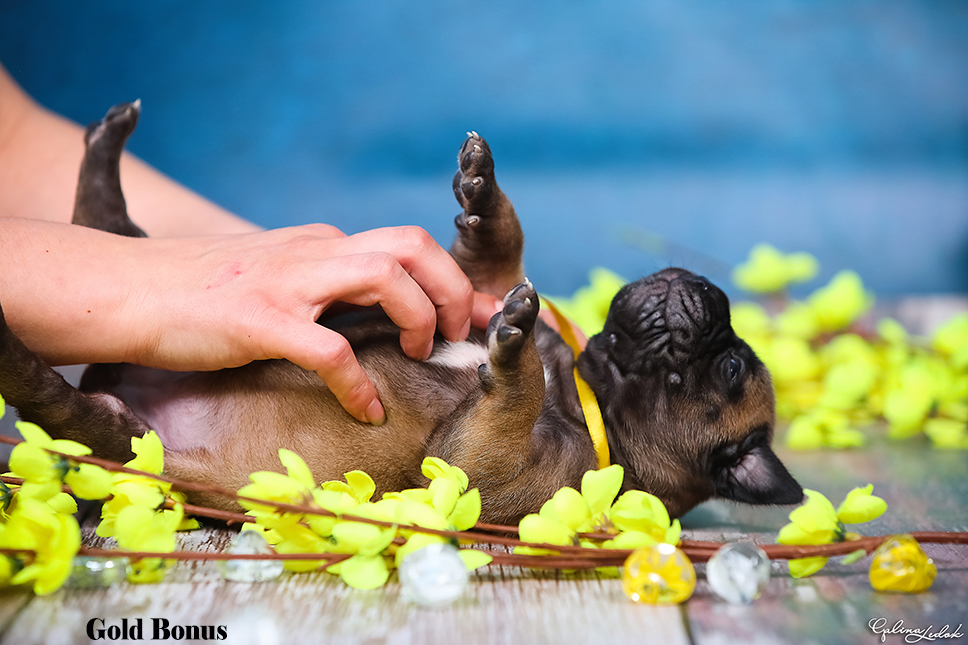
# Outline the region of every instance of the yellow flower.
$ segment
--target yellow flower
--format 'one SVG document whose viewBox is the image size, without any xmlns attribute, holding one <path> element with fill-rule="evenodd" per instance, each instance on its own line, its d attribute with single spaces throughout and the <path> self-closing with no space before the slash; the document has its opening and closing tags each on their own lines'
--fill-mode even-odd
<svg viewBox="0 0 968 645">
<path fill-rule="evenodd" d="M 159 437 L 153 430 L 140 437 L 131 437 L 132 451 L 137 456 L 124 465 L 129 468 L 161 476 L 163 469 L 164 449 Z"/>
<path fill-rule="evenodd" d="M 590 548 L 600 547 L 620 549 L 633 548 L 668 540 L 678 543 L 679 527 L 678 521 L 670 525 L 668 513 L 660 501 L 653 496 L 639 492 L 627 493 L 612 503 L 622 484 L 625 470 L 618 465 L 586 472 L 582 479 L 581 492 L 565 486 L 541 507 L 539 513 L 526 516 L 519 525 L 519 534 L 522 541 L 555 545 L 579 545 Z M 548 555 L 556 552 L 546 549 L 523 546 L 514 548 L 514 553 L 530 555 Z M 606 533 L 617 536 L 607 541 L 580 538 L 578 533 Z M 645 531 L 655 532 L 654 537 Z"/>
<path fill-rule="evenodd" d="M 253 482 L 238 491 L 241 496 L 287 504 L 298 505 L 311 501 L 313 496 L 312 491 L 315 485 L 308 467 L 302 459 L 295 453 L 286 449 L 278 449 L 280 460 L 287 469 L 287 475 L 272 471 L 260 471 L 250 474 L 249 478 Z M 271 514 L 277 512 L 275 507 L 240 499 L 239 504 L 248 510 L 253 510 L 260 514 Z"/>
<path fill-rule="evenodd" d="M 30 550 L 34 552 L 33 560 L 11 577 L 11 584 L 33 583 L 34 592 L 39 595 L 49 594 L 59 588 L 70 574 L 73 560 L 80 546 L 80 529 L 73 516 L 56 512 L 50 505 L 32 498 L 26 497 L 18 500 L 8 520 L 3 534 L 5 546 L 9 548 Z"/>
<path fill-rule="evenodd" d="M 171 484 L 138 474 L 116 473 L 112 476 L 112 497 L 102 505 L 102 519 L 95 533 L 102 537 L 114 537 L 122 549 L 147 552 L 172 552 L 176 547 L 175 531 L 197 527 L 197 522 L 184 519 L 183 494 L 171 492 Z M 164 450 L 158 435 L 152 431 L 141 437 L 133 437 L 131 443 L 135 458 L 126 463 L 127 467 L 153 474 L 161 474 L 164 466 Z M 159 582 L 174 563 L 171 559 L 148 558 L 131 563 L 128 580 L 135 583 Z M 170 493 L 174 504 L 173 509 L 165 509 L 164 505 Z"/>
<path fill-rule="evenodd" d="M 274 529 L 282 539 L 274 547 L 278 553 L 286 554 L 303 553 L 326 553 L 331 545 L 329 540 L 318 535 L 306 525 L 298 523 L 289 523 Z M 299 572 L 314 570 L 326 562 L 322 560 L 311 561 L 307 560 L 292 560 L 284 562 L 285 569 L 292 571 Z"/>
<path fill-rule="evenodd" d="M 618 498 L 612 508 L 610 514 L 611 519 L 615 526 L 622 531 L 642 533 L 650 537 L 657 543 L 662 542 L 674 545 L 679 543 L 681 531 L 679 520 L 671 521 L 668 512 L 662 502 L 655 496 L 643 491 L 628 491 Z M 624 546 L 610 545 L 614 548 L 625 548 Z M 629 537 L 624 540 L 633 539 Z"/>
<path fill-rule="evenodd" d="M 369 475 L 362 471 L 356 470 L 344 474 L 345 483 L 336 480 L 324 482 L 321 485 L 322 489 L 331 491 L 344 492 L 351 496 L 359 503 L 369 502 L 376 489 L 375 483 Z"/>
<path fill-rule="evenodd" d="M 421 471 L 428 479 L 433 480 L 440 478 L 450 478 L 456 481 L 461 492 L 467 489 L 469 481 L 465 472 L 460 468 L 451 466 L 441 459 L 434 457 L 426 457 L 423 461 L 421 467 Z"/>
<path fill-rule="evenodd" d="M 874 302 L 874 296 L 865 290 L 859 275 L 852 271 L 845 270 L 836 274 L 827 285 L 817 290 L 807 298 L 807 303 L 812 309 L 816 317 L 819 329 L 823 331 L 836 331 L 846 328 L 870 309 Z"/>
<path fill-rule="evenodd" d="M 159 511 L 137 506 L 128 506 L 121 510 L 115 519 L 114 537 L 122 549 L 134 551 L 161 552 L 172 552 L 175 547 L 175 533 L 184 515 L 183 507 L 178 503 L 174 509 Z"/>
<path fill-rule="evenodd" d="M 351 471 L 344 475 L 345 481 L 327 481 L 316 487 L 304 461 L 291 451 L 280 450 L 280 458 L 288 473 L 263 472 L 250 474 L 252 483 L 239 491 L 240 495 L 275 502 L 282 502 L 330 511 L 333 516 L 304 513 L 279 512 L 269 505 L 242 501 L 258 522 L 248 530 L 262 531 L 279 554 L 314 553 L 351 554 L 350 558 L 326 567 L 326 571 L 340 576 L 348 585 L 361 589 L 371 589 L 385 584 L 394 563 L 421 546 L 447 540 L 406 529 L 407 525 L 446 530 L 466 530 L 476 523 L 482 508 L 478 489 L 467 491 L 468 480 L 464 472 L 437 458 L 426 458 L 422 465 L 422 473 L 432 481 L 427 489 L 413 489 L 387 494 L 380 501 L 370 502 L 377 485 L 363 471 Z M 326 561 L 287 560 L 284 567 L 293 571 L 310 571 L 322 566 Z M 472 569 L 490 562 L 490 556 L 476 551 L 461 556 L 467 568 Z M 387 526 L 347 519 L 346 515 L 384 522 Z M 408 540 L 400 546 L 394 544 L 398 535 Z"/>
<path fill-rule="evenodd" d="M 9 465 L 13 472 L 26 481 L 19 494 L 45 501 L 61 492 L 61 484 L 65 483 L 70 486 L 75 495 L 84 499 L 103 499 L 109 495 L 111 479 L 109 473 L 99 466 L 74 462 L 68 458 L 51 454 L 48 450 L 75 456 L 83 456 L 91 453 L 91 449 L 79 443 L 68 440 L 54 440 L 36 424 L 21 421 L 15 424 L 25 441 L 15 446 L 11 454 Z"/>
<path fill-rule="evenodd" d="M 140 481 L 124 481 L 113 484 L 113 497 L 102 505 L 102 520 L 96 530 L 96 534 L 101 537 L 110 537 L 114 535 L 116 519 L 123 510 L 130 507 L 141 508 L 153 512 L 165 502 L 165 494 L 156 486 L 145 480 Z"/>
<path fill-rule="evenodd" d="M 773 293 L 786 289 L 790 284 L 810 280 L 817 274 L 818 262 L 812 255 L 805 253 L 784 254 L 771 245 L 761 243 L 753 247 L 746 262 L 736 267 L 732 275 L 734 283 L 742 289 L 755 293 Z"/>
<path fill-rule="evenodd" d="M 882 499 L 872 495 L 873 484 L 862 488 L 856 488 L 849 492 L 844 501 L 836 510 L 828 499 L 818 491 L 804 489 L 808 501 L 789 514 L 791 523 L 781 529 L 777 538 L 778 543 L 792 545 L 818 545 L 844 541 L 857 538 L 856 534 L 847 533 L 844 523 L 850 524 L 868 522 L 882 515 L 887 510 L 887 503 Z M 810 557 L 790 560 L 789 564 L 791 576 L 797 578 L 809 576 L 823 568 L 829 558 L 825 557 Z"/>
</svg>

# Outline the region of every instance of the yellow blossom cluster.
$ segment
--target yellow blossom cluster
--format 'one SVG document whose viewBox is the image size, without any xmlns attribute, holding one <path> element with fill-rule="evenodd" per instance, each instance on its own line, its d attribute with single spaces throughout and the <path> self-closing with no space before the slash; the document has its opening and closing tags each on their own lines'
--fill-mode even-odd
<svg viewBox="0 0 968 645">
<path fill-rule="evenodd" d="M 570 487 L 563 487 L 535 513 L 525 516 L 518 525 L 521 541 L 554 545 L 566 545 L 592 548 L 631 549 L 662 543 L 679 544 L 681 528 L 678 520 L 671 521 L 665 506 L 657 497 L 643 491 L 631 490 L 614 499 L 622 487 L 624 469 L 619 465 L 612 465 L 600 470 L 586 472 L 582 479 L 580 492 Z M 514 549 L 517 554 L 540 555 L 556 553 L 552 550 L 523 546 Z M 599 534 L 594 537 L 580 534 Z"/>
<path fill-rule="evenodd" d="M 361 470 L 345 473 L 345 481 L 330 481 L 317 485 L 303 459 L 289 449 L 279 449 L 279 457 L 288 474 L 263 471 L 250 474 L 251 483 L 239 490 L 240 502 L 256 520 L 244 528 L 260 531 L 277 552 L 285 554 L 310 553 L 342 554 L 351 556 L 325 568 L 328 572 L 338 575 L 349 585 L 363 590 L 383 586 L 392 570 L 408 554 L 431 543 L 451 541 L 448 537 L 418 532 L 404 527 L 414 526 L 445 531 L 464 531 L 476 525 L 481 511 L 481 501 L 478 489 L 467 490 L 468 480 L 464 472 L 436 458 L 427 457 L 422 464 L 422 474 L 430 480 L 430 486 L 385 494 L 379 501 L 370 501 L 376 488 L 372 478 Z M 461 549 L 459 553 L 467 568 L 473 570 L 490 562 L 491 557 L 481 551 Z M 287 512 L 251 499 L 309 507 L 327 511 L 333 515 Z M 286 569 L 306 572 L 326 564 L 322 561 L 290 560 L 285 562 Z M 344 515 L 382 522 L 385 526 L 348 519 Z"/>
<path fill-rule="evenodd" d="M 95 533 L 102 537 L 113 537 L 122 549 L 137 552 L 173 552 L 176 546 L 175 531 L 198 528 L 198 521 L 184 518 L 184 497 L 182 493 L 172 491 L 169 483 L 141 475 L 118 472 L 111 477 L 110 498 L 102 505 L 101 520 Z M 128 468 L 156 475 L 162 475 L 164 450 L 158 435 L 152 431 L 141 437 L 132 437 L 132 451 L 137 456 L 124 465 Z M 144 558 L 131 563 L 128 581 L 142 583 L 161 581 L 173 561 L 157 558 Z M 172 500 L 171 508 L 167 508 L 167 500 Z"/>
<path fill-rule="evenodd" d="M 857 324 L 873 303 L 873 296 L 866 291 L 858 275 L 845 270 L 802 301 L 787 300 L 782 310 L 772 316 L 763 305 L 743 301 L 732 306 L 732 323 L 737 334 L 747 342 L 770 369 L 776 391 L 778 416 L 791 421 L 785 442 L 797 449 L 856 447 L 864 444 L 867 436 L 859 429 L 882 417 L 887 422 L 891 439 L 903 439 L 923 432 L 939 448 L 968 448 L 968 314 L 954 317 L 927 338 L 913 338 L 896 320 L 882 319 L 871 332 L 864 332 Z M 753 256 L 744 268 L 749 272 L 756 266 Z"/>
<path fill-rule="evenodd" d="M 788 515 L 791 522 L 781 529 L 777 538 L 777 543 L 792 545 L 818 545 L 855 540 L 861 536 L 846 530 L 845 524 L 865 523 L 881 516 L 887 510 L 887 504 L 882 498 L 872 495 L 873 485 L 852 489 L 836 510 L 826 497 L 817 491 L 805 490 L 807 501 Z M 811 575 L 824 567 L 829 558 L 818 556 L 790 560 L 789 565 L 791 576 L 798 578 Z M 849 555 L 843 560 L 848 563 L 854 560 Z M 865 552 L 859 551 L 857 556 L 863 556 Z"/>
<path fill-rule="evenodd" d="M 10 476 L 24 480 L 21 485 L 0 484 L 3 505 L 0 514 L 0 547 L 11 551 L 0 557 L 0 582 L 7 584 L 32 584 L 34 592 L 41 595 L 50 593 L 60 587 L 70 574 L 73 559 L 80 547 L 80 529 L 73 515 L 77 509 L 75 499 L 62 490 L 66 483 L 76 496 L 85 499 L 100 499 L 108 495 L 110 490 L 110 475 L 100 467 L 76 462 L 69 457 L 89 455 L 91 450 L 81 444 L 66 440 L 55 440 L 35 424 L 20 421 L 15 425 L 25 440 L 14 448 L 9 459 Z M 4 413 L 4 402 L 0 396 L 0 418 Z M 67 456 L 51 454 L 48 450 L 57 452 Z"/>
</svg>

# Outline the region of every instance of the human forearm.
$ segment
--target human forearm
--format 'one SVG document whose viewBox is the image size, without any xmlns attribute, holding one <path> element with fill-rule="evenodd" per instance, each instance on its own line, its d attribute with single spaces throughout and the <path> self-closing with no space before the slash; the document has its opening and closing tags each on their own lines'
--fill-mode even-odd
<svg viewBox="0 0 968 645">
<path fill-rule="evenodd" d="M 0 218 L 0 300 L 10 327 L 26 345 L 47 362 L 54 365 L 94 362 L 118 362 L 138 351 L 139 335 L 129 328 L 129 311 L 138 309 L 138 250 L 132 246 L 133 240 L 80 227 L 28 219 Z"/>
<path fill-rule="evenodd" d="M 0 65 L 0 187 L 0 217 L 17 217 L 62 222 L 70 222 L 81 159 L 84 153 L 83 128 L 41 107 L 22 91 Z M 121 182 L 132 219 L 152 237 L 161 237 L 256 231 L 260 228 L 228 212 L 160 173 L 131 154 L 124 153 L 121 164 Z"/>
<path fill-rule="evenodd" d="M 380 305 L 399 329 L 402 349 L 415 360 L 429 357 L 436 329 L 451 342 L 467 337 L 473 309 L 480 316 L 470 284 L 452 258 L 420 228 L 378 229 L 347 237 L 331 226 L 313 225 L 246 234 L 201 236 L 186 238 L 128 238 L 68 224 L 9 218 L 0 220 L 0 299 L 10 328 L 48 363 L 127 362 L 173 370 L 211 370 L 242 365 L 257 359 L 286 358 L 319 375 L 351 414 L 364 421 L 379 422 L 383 415 L 374 386 L 358 364 L 346 339 L 314 321 L 335 301 L 364 306 Z"/>
</svg>

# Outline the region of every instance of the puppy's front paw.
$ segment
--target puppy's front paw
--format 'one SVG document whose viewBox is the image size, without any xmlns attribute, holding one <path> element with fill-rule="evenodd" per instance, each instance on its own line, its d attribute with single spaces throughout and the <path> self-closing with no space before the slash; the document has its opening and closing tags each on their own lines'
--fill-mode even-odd
<svg viewBox="0 0 968 645">
<path fill-rule="evenodd" d="M 458 216 L 456 222 L 459 228 L 476 226 L 489 205 L 495 184 L 494 177 L 494 162 L 487 142 L 475 132 L 471 131 L 460 149 L 458 157 L 459 168 L 453 180 L 453 188 L 455 196 L 465 212 Z"/>
<path fill-rule="evenodd" d="M 531 334 L 535 324 L 540 306 L 539 300 L 535 290 L 529 280 L 513 288 L 505 297 L 503 310 L 494 316 L 490 322 L 488 332 L 488 345 L 491 363 L 498 367 L 512 360 L 520 351 Z"/>
</svg>

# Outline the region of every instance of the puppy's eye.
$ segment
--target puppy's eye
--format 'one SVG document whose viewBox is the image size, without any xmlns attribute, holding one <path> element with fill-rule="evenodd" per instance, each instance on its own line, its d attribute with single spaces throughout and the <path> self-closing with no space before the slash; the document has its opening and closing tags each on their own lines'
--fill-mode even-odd
<svg viewBox="0 0 968 645">
<path fill-rule="evenodd" d="M 729 381 L 734 382 L 742 375 L 744 368 L 744 364 L 741 358 L 730 357 L 727 366 L 727 372 Z"/>
</svg>

